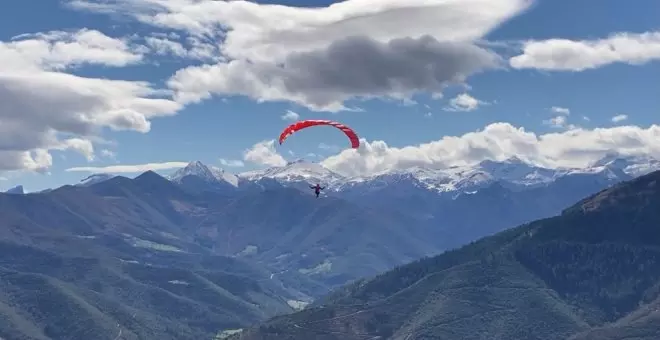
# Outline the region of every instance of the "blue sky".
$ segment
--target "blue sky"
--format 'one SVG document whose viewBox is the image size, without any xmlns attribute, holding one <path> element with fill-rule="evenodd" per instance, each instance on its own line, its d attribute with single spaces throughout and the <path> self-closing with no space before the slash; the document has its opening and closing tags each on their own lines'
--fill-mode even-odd
<svg viewBox="0 0 660 340">
<path fill-rule="evenodd" d="M 611 0 L 545 0 L 530 2 L 521 0 L 473 1 L 431 5 L 420 11 L 413 8 L 419 1 L 346 1 L 343 8 L 327 7 L 333 2 L 262 1 L 250 7 L 240 2 L 197 5 L 187 0 L 149 0 L 109 1 L 101 11 L 97 0 L 60 1 L 45 1 L 37 11 L 26 3 L 14 2 L 0 13 L 0 58 L 11 61 L 0 69 L 0 83 L 11 90 L 0 93 L 0 128 L 6 139 L 0 139 L 0 190 L 22 184 L 30 191 L 75 182 L 94 172 L 113 171 L 108 166 L 142 165 L 122 174 L 132 176 L 149 167 L 167 173 L 176 169 L 155 163 L 202 161 L 236 173 L 303 157 L 351 176 L 416 165 L 439 167 L 516 156 L 546 166 L 583 166 L 611 151 L 660 157 L 660 129 L 657 125 L 660 102 L 660 24 L 655 13 L 660 13 L 658 0 L 638 0 L 628 3 Z M 353 127 L 365 141 L 360 151 L 344 150 L 349 142 L 337 129 L 313 128 L 291 137 L 283 146 L 257 143 L 273 140 L 290 121 L 282 118 L 290 110 L 303 119 L 333 119 Z M 430 66 L 442 70 L 435 77 L 414 71 L 420 64 L 419 53 L 431 56 Z M 158 47 L 166 43 L 181 43 L 187 52 L 159 54 Z M 164 99 L 145 104 L 150 96 L 136 93 L 136 88 L 170 90 L 153 96 Z M 413 44 L 388 45 L 392 40 L 413 37 Z M 130 91 L 110 80 L 136 82 Z M 431 36 L 433 45 L 417 43 L 420 35 Z M 317 7 L 310 13 L 298 13 L 295 7 Z M 292 66 L 294 71 L 277 70 L 277 62 Z M 356 37 L 348 50 L 338 42 Z M 423 12 L 434 14 L 435 22 L 424 19 Z M 72 75 L 76 78 L 59 79 L 55 73 Z M 263 4 L 279 4 L 293 8 L 272 8 Z M 387 31 L 387 24 L 402 27 L 406 28 Z M 463 105 L 451 110 L 453 98 Z M 196 41 L 198 50 L 191 50 L 190 39 Z M 337 110 L 339 105 L 360 110 Z M 396 99 L 414 93 L 410 100 Z M 451 81 L 465 77 L 464 84 Z M 233 28 L 226 33 L 219 25 Z"/>
</svg>

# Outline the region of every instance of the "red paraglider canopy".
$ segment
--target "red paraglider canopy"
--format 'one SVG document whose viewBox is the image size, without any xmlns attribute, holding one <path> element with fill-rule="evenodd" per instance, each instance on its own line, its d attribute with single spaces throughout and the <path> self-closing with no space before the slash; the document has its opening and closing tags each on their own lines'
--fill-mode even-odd
<svg viewBox="0 0 660 340">
<path fill-rule="evenodd" d="M 339 129 L 350 139 L 352 148 L 358 148 L 360 144 L 359 139 L 356 133 L 350 128 L 340 123 L 328 120 L 302 120 L 304 121 L 299 121 L 288 126 L 281 134 L 279 138 L 279 144 L 281 145 L 290 135 L 299 130 L 307 128 L 312 126 L 325 125 L 332 126 Z"/>
</svg>

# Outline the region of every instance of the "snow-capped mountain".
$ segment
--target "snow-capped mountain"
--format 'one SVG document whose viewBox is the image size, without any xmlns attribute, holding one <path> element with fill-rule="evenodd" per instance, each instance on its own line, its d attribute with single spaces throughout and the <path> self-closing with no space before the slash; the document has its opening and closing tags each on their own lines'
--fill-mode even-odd
<svg viewBox="0 0 660 340">
<path fill-rule="evenodd" d="M 186 176 L 194 176 L 210 183 L 216 183 L 216 182 L 229 184 L 237 188 L 239 180 L 237 176 L 217 167 L 204 165 L 201 161 L 192 161 L 185 167 L 178 170 L 168 177 L 168 179 L 179 184 Z"/>
<path fill-rule="evenodd" d="M 403 181 L 408 181 L 413 185 L 442 193 L 460 191 L 469 192 L 499 181 L 509 187 L 530 188 L 547 185 L 561 178 L 569 176 L 590 175 L 613 181 L 626 180 L 635 177 L 660 169 L 660 161 L 647 157 L 623 157 L 616 155 L 609 155 L 590 166 L 585 168 L 548 169 L 527 163 L 516 157 L 501 162 L 488 160 L 479 163 L 473 166 L 463 166 L 437 170 L 417 167 L 403 170 L 393 170 L 362 178 L 350 178 L 343 185 L 343 189 L 367 186 L 372 189 L 382 187 Z"/>
<path fill-rule="evenodd" d="M 593 171 L 609 171 L 615 174 L 620 173 L 624 173 L 632 177 L 636 177 L 644 175 L 656 170 L 660 169 L 660 161 L 651 157 L 645 156 L 633 156 L 625 157 L 615 153 L 611 153 L 594 163 L 589 169 Z"/>
<path fill-rule="evenodd" d="M 374 192 L 387 188 L 406 186 L 443 194 L 471 193 L 495 183 L 500 183 L 506 187 L 522 190 L 546 186 L 562 178 L 590 176 L 604 183 L 613 183 L 639 176 L 660 168 L 660 161 L 649 157 L 624 157 L 614 154 L 610 154 L 586 168 L 549 169 L 528 163 L 516 157 L 501 161 L 486 160 L 472 166 L 459 166 L 442 169 L 432 169 L 420 167 L 392 170 L 365 177 L 346 177 L 324 167 L 318 163 L 301 160 L 290 162 L 284 166 L 246 172 L 234 175 L 215 167 L 207 166 L 197 160 L 168 177 L 171 181 L 181 184 L 184 179 L 194 178 L 208 185 L 228 184 L 234 187 L 248 188 L 256 185 L 262 188 L 271 185 L 301 187 L 308 184 L 312 185 L 318 183 L 328 187 L 327 191 L 338 192 Z"/>
<path fill-rule="evenodd" d="M 77 185 L 80 186 L 90 186 L 110 179 L 116 177 L 115 175 L 104 173 L 100 173 L 96 174 L 93 174 L 81 180 Z"/>
<path fill-rule="evenodd" d="M 272 167 L 267 169 L 245 172 L 238 175 L 241 178 L 248 181 L 256 182 L 267 179 L 276 181 L 281 184 L 305 182 L 311 184 L 318 184 L 335 187 L 346 180 L 346 178 L 328 169 L 317 163 L 309 162 L 301 159 L 289 163 L 282 167 Z"/>
<path fill-rule="evenodd" d="M 178 170 L 166 178 L 171 181 L 190 191 L 197 192 L 211 191 L 221 193 L 230 193 L 235 191 L 239 185 L 239 178 L 235 175 L 217 167 L 204 165 L 201 161 L 192 161 L 185 167 Z"/>
<path fill-rule="evenodd" d="M 475 190 L 498 181 L 503 181 L 515 186 L 531 187 L 551 183 L 557 177 L 557 171 L 538 167 L 528 164 L 517 158 L 513 158 L 502 162 L 486 160 L 474 166 L 457 166 L 444 169 L 432 169 L 417 167 L 408 169 L 388 171 L 364 178 L 351 178 L 345 184 L 345 188 L 353 188 L 368 185 L 371 189 L 409 180 L 415 186 L 442 193 L 450 192 Z"/>
</svg>

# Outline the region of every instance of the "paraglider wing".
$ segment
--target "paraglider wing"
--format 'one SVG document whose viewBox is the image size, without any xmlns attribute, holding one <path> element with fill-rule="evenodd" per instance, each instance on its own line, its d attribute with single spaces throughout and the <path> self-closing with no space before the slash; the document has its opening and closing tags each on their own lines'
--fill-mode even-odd
<svg viewBox="0 0 660 340">
<path fill-rule="evenodd" d="M 357 134 L 352 129 L 345 125 L 340 123 L 328 120 L 302 120 L 304 121 L 299 121 L 288 126 L 281 134 L 279 138 L 279 144 L 281 145 L 290 135 L 299 130 L 314 126 L 325 125 L 332 126 L 341 130 L 348 137 L 351 142 L 351 148 L 358 148 L 360 143 Z"/>
</svg>

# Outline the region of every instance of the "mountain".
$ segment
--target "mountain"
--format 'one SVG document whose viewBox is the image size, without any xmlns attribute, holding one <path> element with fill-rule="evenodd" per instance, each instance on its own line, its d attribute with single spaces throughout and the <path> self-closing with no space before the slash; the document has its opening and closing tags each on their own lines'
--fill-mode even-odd
<svg viewBox="0 0 660 340">
<path fill-rule="evenodd" d="M 133 178 L 115 176 L 87 185 L 68 185 L 46 192 L 24 195 L 0 194 L 0 253 L 3 259 L 0 265 L 0 320 L 0 337 L 12 339 L 85 338 L 84 331 L 94 331 L 97 338 L 199 338 L 211 338 L 218 332 L 241 328 L 275 315 L 294 311 L 335 287 L 367 275 L 371 275 L 436 252 L 436 248 L 408 216 L 360 206 L 337 197 L 316 198 L 309 193 L 290 188 L 247 190 L 233 196 L 211 190 L 195 191 L 150 171 Z"/>
<path fill-rule="evenodd" d="M 212 339 L 218 332 L 239 328 L 278 314 L 290 312 L 326 289 L 294 271 L 274 276 L 275 270 L 265 265 L 237 258 L 222 256 L 195 242 L 190 229 L 199 221 L 199 216 L 213 204 L 208 197 L 191 194 L 153 172 L 147 172 L 133 179 L 118 176 L 89 186 L 65 186 L 48 192 L 25 195 L 0 194 L 0 307 L 0 337 L 7 339 L 87 339 L 92 332 L 95 339 L 176 339 L 187 338 Z"/>
<path fill-rule="evenodd" d="M 18 185 L 6 191 L 5 193 L 10 194 L 21 194 L 19 195 L 25 194 L 25 191 L 23 186 L 22 185 Z"/>
<path fill-rule="evenodd" d="M 340 186 L 348 179 L 324 167 L 320 164 L 300 159 L 289 163 L 282 167 L 273 167 L 262 170 L 251 171 L 238 174 L 243 186 L 248 187 L 248 186 L 257 187 L 262 189 L 267 188 L 290 187 L 296 188 L 300 190 L 310 190 L 308 186 L 319 184 L 327 188 L 326 192 L 339 190 Z"/>
<path fill-rule="evenodd" d="M 80 186 L 89 186 L 114 178 L 115 176 L 111 174 L 104 173 L 101 173 L 97 174 L 93 174 L 81 180 L 77 185 Z"/>
<path fill-rule="evenodd" d="M 327 285 L 334 286 L 368 275 L 373 275 L 398 265 L 435 253 L 438 248 L 424 237 L 426 231 L 415 226 L 415 221 L 407 216 L 360 206 L 336 197 L 316 199 L 309 193 L 290 188 L 279 188 L 245 194 L 216 209 L 203 220 L 196 229 L 196 236 L 199 242 L 212 245 L 213 249 L 220 253 L 253 259 L 284 271 L 295 270 Z"/>
<path fill-rule="evenodd" d="M 381 189 L 393 183 L 406 182 L 413 182 L 416 187 L 423 188 L 441 194 L 454 194 L 458 192 L 467 192 L 480 189 L 496 182 L 507 182 L 513 187 L 532 187 L 550 183 L 558 177 L 562 175 L 562 171 L 547 169 L 528 164 L 515 157 L 501 162 L 487 160 L 479 163 L 474 166 L 457 166 L 444 169 L 431 169 L 419 167 L 415 167 L 408 169 L 387 171 L 365 178 L 351 178 L 344 185 L 344 190 L 367 186 L 368 190 Z"/>
<path fill-rule="evenodd" d="M 237 176 L 227 172 L 222 169 L 216 167 L 208 166 L 199 161 L 192 161 L 185 167 L 178 170 L 168 177 L 169 180 L 180 185 L 188 190 L 195 192 L 200 192 L 209 191 L 230 193 L 235 191 L 239 184 L 239 179 Z"/>
<path fill-rule="evenodd" d="M 654 168 L 660 170 L 660 162 L 649 158 L 624 158 L 609 155 L 591 166 L 583 169 L 548 169 L 531 165 L 515 158 L 501 162 L 485 161 L 471 167 L 457 167 L 441 170 L 417 168 L 393 171 L 367 178 L 351 179 L 343 184 L 337 195 L 357 204 L 381 209 L 394 210 L 414 217 L 431 232 L 427 237 L 437 240 L 437 245 L 440 250 L 450 249 L 520 224 L 555 215 L 578 200 L 622 181 L 629 180 Z"/>
<path fill-rule="evenodd" d="M 539 220 L 481 239 L 463 247 L 405 265 L 371 279 L 356 282 L 332 293 L 301 312 L 277 317 L 232 337 L 245 340 L 268 339 L 443 339 L 497 340 L 502 339 L 571 339 L 576 340 L 599 339 L 658 339 L 660 332 L 660 237 L 660 170 L 629 181 L 624 182 L 585 198 L 555 217 Z"/>
<path fill-rule="evenodd" d="M 650 159 L 636 158 L 622 158 L 617 155 L 609 155 L 586 169 L 548 169 L 532 165 L 515 158 L 499 162 L 485 161 L 471 167 L 457 167 L 441 170 L 418 168 L 393 171 L 365 178 L 347 178 L 326 169 L 321 164 L 298 160 L 284 166 L 238 174 L 238 189 L 230 194 L 232 202 L 223 209 L 217 208 L 196 231 L 197 241 L 223 253 L 254 259 L 285 270 L 300 270 L 332 287 L 360 277 L 371 275 L 401 263 L 456 247 L 520 224 L 560 213 L 562 209 L 582 198 L 638 174 L 629 168 L 639 169 L 645 163 L 647 169 L 659 165 Z M 387 235 L 399 235 L 404 242 L 382 243 L 383 249 L 369 248 L 367 259 L 358 250 L 368 242 L 353 239 L 352 233 L 338 232 L 337 224 L 345 224 L 350 229 L 365 229 L 364 238 L 376 240 L 383 237 L 371 225 L 388 225 Z M 310 200 L 304 194 L 310 192 L 309 185 L 316 183 L 328 186 L 327 195 L 318 207 L 334 211 L 331 217 L 314 217 L 318 201 Z M 191 177 L 213 180 L 208 171 L 189 171 L 209 168 L 199 162 L 195 162 L 179 173 L 189 173 Z M 292 196 L 285 194 L 287 187 L 299 190 L 289 192 Z M 284 225 L 274 232 L 272 225 Z M 342 209 L 332 206 L 341 201 Z M 306 240 L 305 247 L 295 242 Z M 225 243 L 221 238 L 232 238 Z"/>
<path fill-rule="evenodd" d="M 388 171 L 365 178 L 351 178 L 344 183 L 341 190 L 349 190 L 355 188 L 368 191 L 385 188 L 392 183 L 405 182 L 413 182 L 414 186 L 449 195 L 454 196 L 458 193 L 470 193 L 498 182 L 513 190 L 523 190 L 550 185 L 559 179 L 576 176 L 593 176 L 597 178 L 615 181 L 626 180 L 660 169 L 660 161 L 646 157 L 620 157 L 611 153 L 587 168 L 565 168 L 551 169 L 533 165 L 525 162 L 515 157 L 499 162 L 489 160 L 483 161 L 473 166 L 459 166 L 436 170 L 417 167 L 403 170 Z"/>
<path fill-rule="evenodd" d="M 650 157 L 626 156 L 610 153 L 588 167 L 582 168 L 563 168 L 551 169 L 531 164 L 515 157 L 500 161 L 486 160 L 472 166 L 456 166 L 443 169 L 434 169 L 419 167 L 389 170 L 366 177 L 345 177 L 326 168 L 320 164 L 300 159 L 281 167 L 275 167 L 237 174 L 239 178 L 249 181 L 273 180 L 284 185 L 301 182 L 326 185 L 333 191 L 350 191 L 356 188 L 363 191 L 373 191 L 385 188 L 395 183 L 408 182 L 415 186 L 437 192 L 453 195 L 459 192 L 470 192 L 487 186 L 496 182 L 500 182 L 513 189 L 525 189 L 547 185 L 563 177 L 587 175 L 595 175 L 605 178 L 625 180 L 660 169 L 660 161 Z"/>
</svg>

